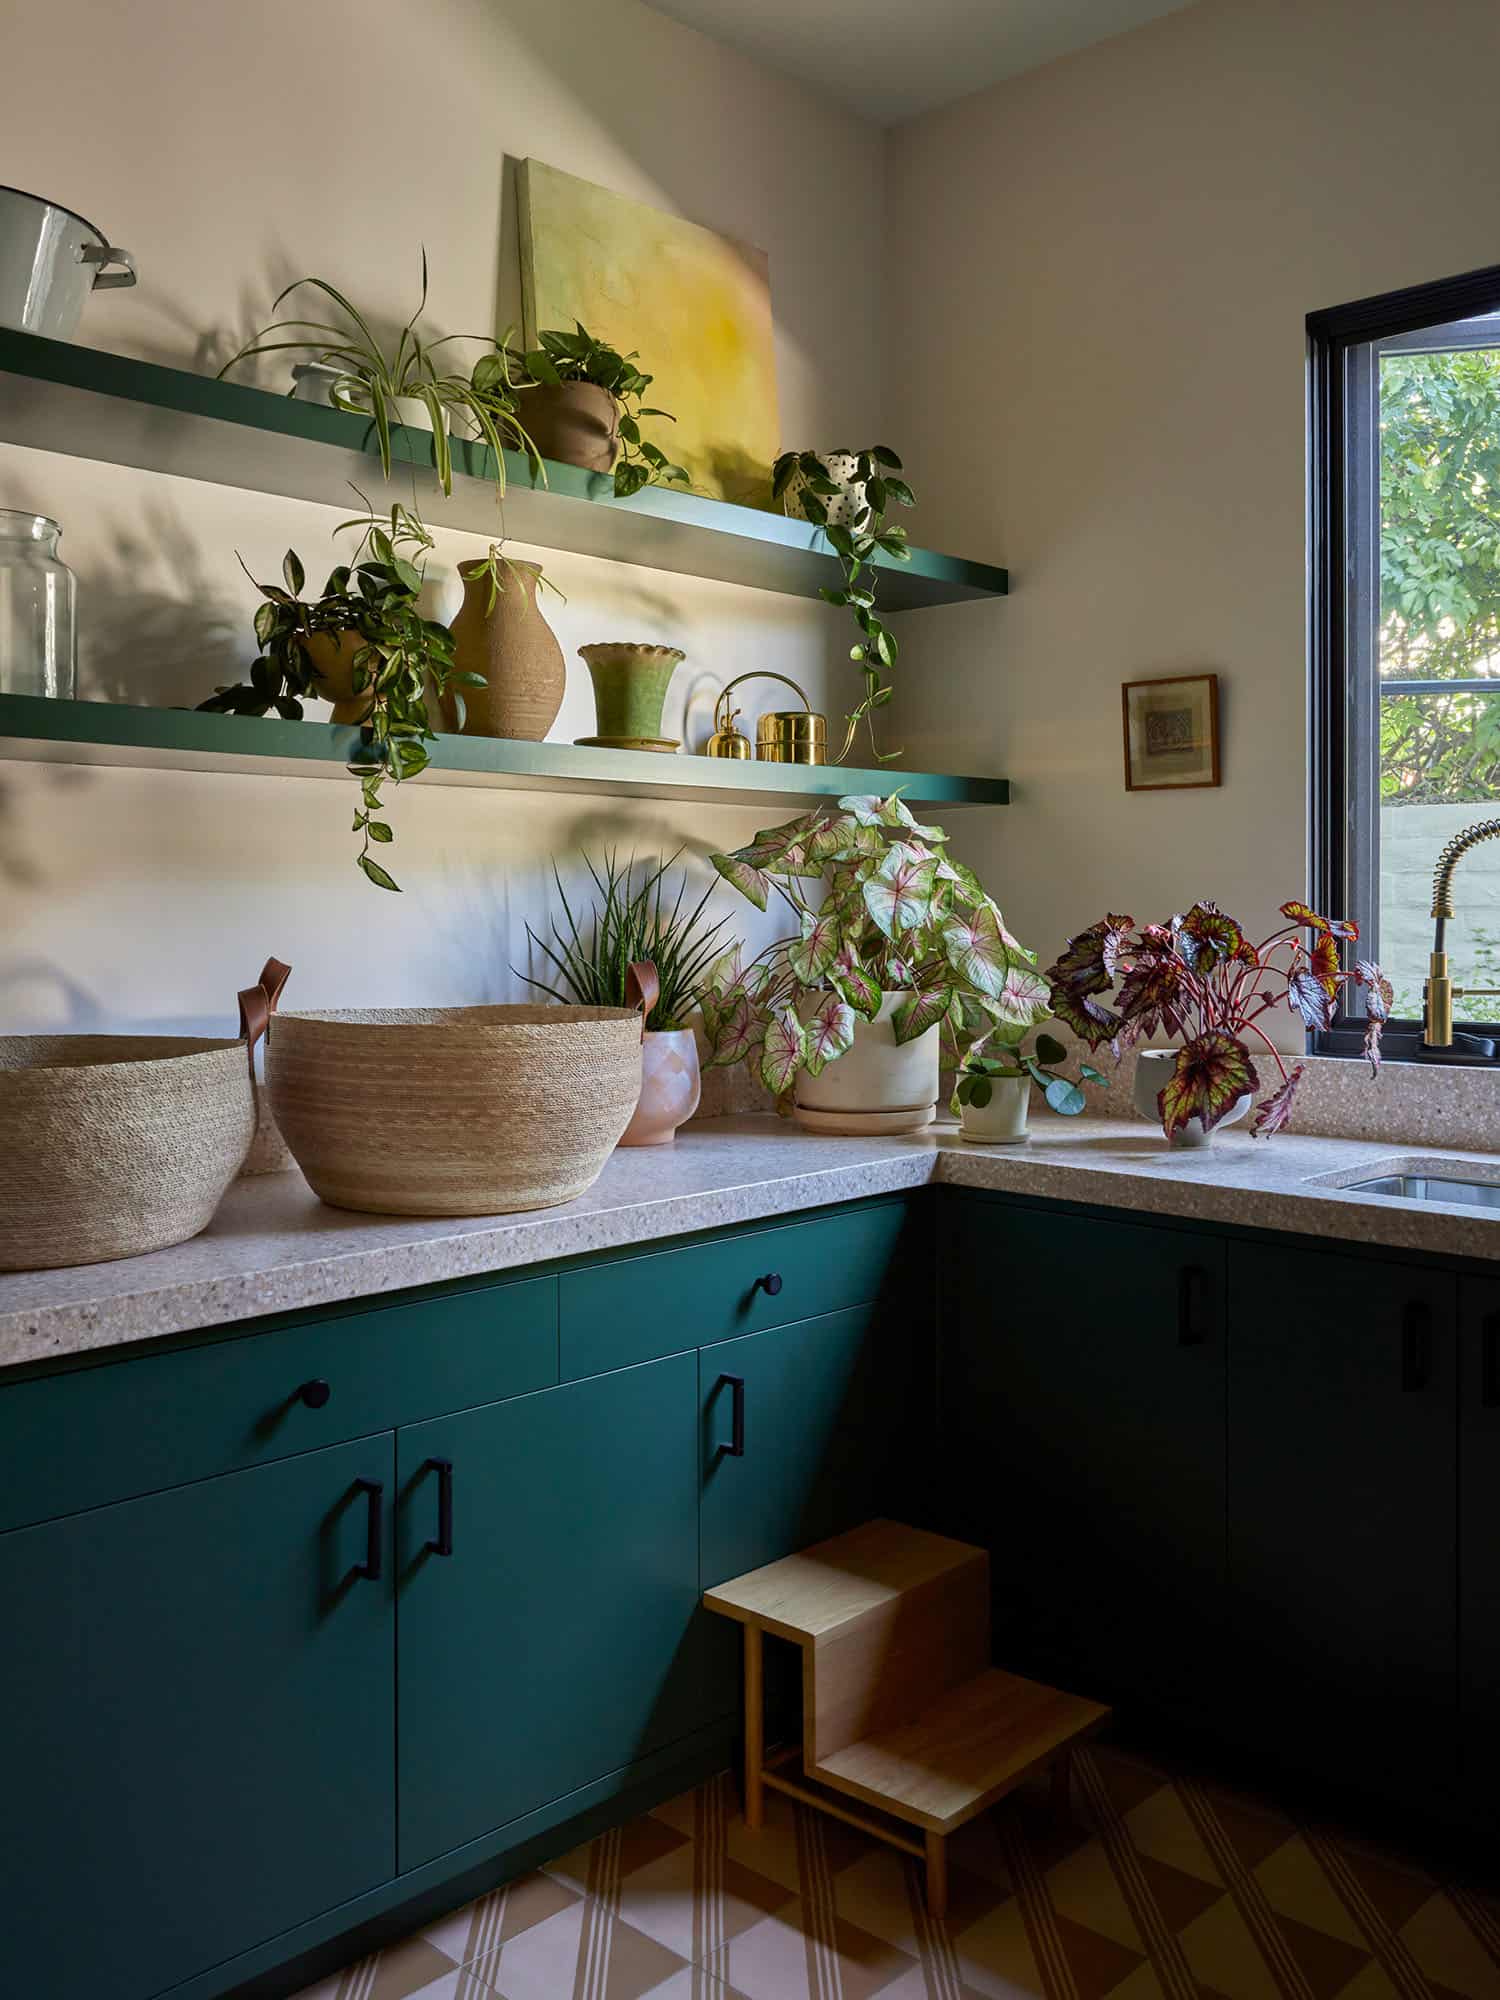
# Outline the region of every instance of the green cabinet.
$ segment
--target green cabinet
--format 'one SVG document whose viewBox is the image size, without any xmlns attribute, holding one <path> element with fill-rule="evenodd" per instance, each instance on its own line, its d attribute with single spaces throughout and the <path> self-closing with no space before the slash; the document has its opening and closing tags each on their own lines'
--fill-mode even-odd
<svg viewBox="0 0 1500 2000">
<path fill-rule="evenodd" d="M 395 1870 L 393 1625 L 389 1531 L 395 1455 L 384 1435 L 0 1535 L 0 1729 L 3 1733 L 4 1809 L 0 1816 L 0 1994 L 143 2000 L 387 1879 Z M 381 1560 L 377 1579 L 362 1574 L 373 1547 Z"/>
<path fill-rule="evenodd" d="M 688 1353 L 402 1429 L 398 1434 L 398 1535 L 400 1867 L 409 1870 L 686 1735 L 705 1718 L 698 1598 L 696 1356 Z"/>
<path fill-rule="evenodd" d="M 1296 1766 L 1392 1793 L 1431 1797 L 1450 1786 L 1454 1775 L 1457 1624 L 1455 1445 L 1456 1397 L 1455 1280 L 1440 1272 L 1319 1250 L 1236 1243 L 1230 1249 L 1229 1560 L 1235 1615 L 1237 1694 L 1231 1725 L 1234 1735 Z"/>
<path fill-rule="evenodd" d="M 967 1197 L 955 1201 L 947 1219 L 943 1337 L 940 1355 L 940 1451 L 948 1500 L 947 1531 L 991 1550 L 995 1653 L 1001 1664 L 1106 1697 L 1132 1696 L 1190 1717 L 1211 1697 L 1224 1617 L 1224 1246 L 1212 1237 Z"/>
<path fill-rule="evenodd" d="M 1462 1283 L 1459 1361 L 1459 1714 L 1461 1769 L 1470 1798 L 1490 1816 L 1500 1776 L 1500 1280 L 1474 1279 Z"/>
</svg>

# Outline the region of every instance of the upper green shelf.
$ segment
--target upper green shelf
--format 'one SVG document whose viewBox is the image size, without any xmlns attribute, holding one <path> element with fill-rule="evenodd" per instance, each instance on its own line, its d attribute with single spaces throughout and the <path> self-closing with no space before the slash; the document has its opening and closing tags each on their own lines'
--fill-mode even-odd
<svg viewBox="0 0 1500 2000">
<path fill-rule="evenodd" d="M 235 383 L 0 328 L 0 441 L 349 508 L 354 483 L 369 491 L 379 468 L 373 425 L 360 417 Z M 787 517 L 658 487 L 617 501 L 610 478 L 549 461 L 544 485 L 534 485 L 525 459 L 508 453 L 503 521 L 487 471 L 493 456 L 486 447 L 455 439 L 453 494 L 444 499 L 431 471 L 431 436 L 397 428 L 392 452 L 415 472 L 422 511 L 430 523 L 533 545 L 810 598 L 838 577 L 819 530 Z M 1008 574 L 1001 568 L 914 548 L 906 565 L 879 556 L 881 608 L 896 611 L 1005 594 Z"/>
</svg>

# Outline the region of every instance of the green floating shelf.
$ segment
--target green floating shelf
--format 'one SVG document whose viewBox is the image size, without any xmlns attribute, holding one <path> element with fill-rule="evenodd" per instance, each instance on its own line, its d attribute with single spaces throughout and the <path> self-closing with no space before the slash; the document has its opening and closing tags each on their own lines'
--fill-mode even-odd
<svg viewBox="0 0 1500 2000">
<path fill-rule="evenodd" d="M 0 441 L 226 485 L 349 508 L 352 482 L 369 490 L 379 468 L 373 424 L 360 417 L 235 383 L 0 328 Z M 808 598 L 838 578 L 820 531 L 805 522 L 660 487 L 615 500 L 611 478 L 548 462 L 545 485 L 535 484 L 525 459 L 506 453 L 507 493 L 502 524 L 489 474 L 494 459 L 487 447 L 455 439 L 453 494 L 444 498 L 431 469 L 431 435 L 397 427 L 392 453 L 415 472 L 423 515 L 433 524 L 494 536 L 503 530 L 513 541 Z M 877 555 L 882 609 L 898 611 L 1003 595 L 1009 586 L 1005 569 L 915 548 L 908 564 Z"/>
<path fill-rule="evenodd" d="M 432 765 L 415 783 L 753 805 L 794 806 L 851 793 L 902 791 L 912 803 L 927 806 L 1005 805 L 1009 786 L 1003 779 L 916 773 L 893 764 L 880 770 L 788 765 L 441 734 L 432 748 Z M 357 727 L 90 702 L 0 695 L 0 760 L 342 779 L 361 738 Z"/>
</svg>

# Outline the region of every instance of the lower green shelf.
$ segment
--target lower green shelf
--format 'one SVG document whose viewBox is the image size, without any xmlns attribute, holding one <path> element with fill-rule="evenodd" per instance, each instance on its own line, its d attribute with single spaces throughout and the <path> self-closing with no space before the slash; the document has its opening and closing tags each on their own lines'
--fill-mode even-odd
<svg viewBox="0 0 1500 2000">
<path fill-rule="evenodd" d="M 802 766 L 581 747 L 563 743 L 441 735 L 432 747 L 432 765 L 418 782 L 512 790 L 555 791 L 747 805 L 789 805 L 852 793 L 902 791 L 911 802 L 926 805 L 1005 805 L 1010 792 L 1005 779 L 911 772 L 896 764 L 873 771 L 842 766 Z M 361 739 L 357 727 L 0 694 L 0 760 L 268 775 L 341 778 Z"/>
</svg>

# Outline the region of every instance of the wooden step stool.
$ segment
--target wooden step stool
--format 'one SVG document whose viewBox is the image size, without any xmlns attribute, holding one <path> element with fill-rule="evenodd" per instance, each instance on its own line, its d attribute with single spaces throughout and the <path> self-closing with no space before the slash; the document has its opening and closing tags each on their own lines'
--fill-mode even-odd
<svg viewBox="0 0 1500 2000">
<path fill-rule="evenodd" d="M 747 1826 L 761 1825 L 765 1785 L 834 1815 L 926 1861 L 928 1911 L 940 1919 L 947 1902 L 946 1837 L 1036 1772 L 1051 1766 L 1054 1801 L 1067 1804 L 1071 1748 L 1104 1724 L 1108 1708 L 990 1667 L 989 1557 L 979 1548 L 889 1521 L 879 1520 L 706 1591 L 704 1605 L 744 1627 L 744 1800 Z M 763 1636 L 767 1632 L 802 1648 L 803 1746 L 767 1760 L 764 1749 Z M 850 1797 L 922 1831 L 919 1841 L 850 1809 Z M 800 1758 L 807 1785 L 785 1773 Z"/>
</svg>

